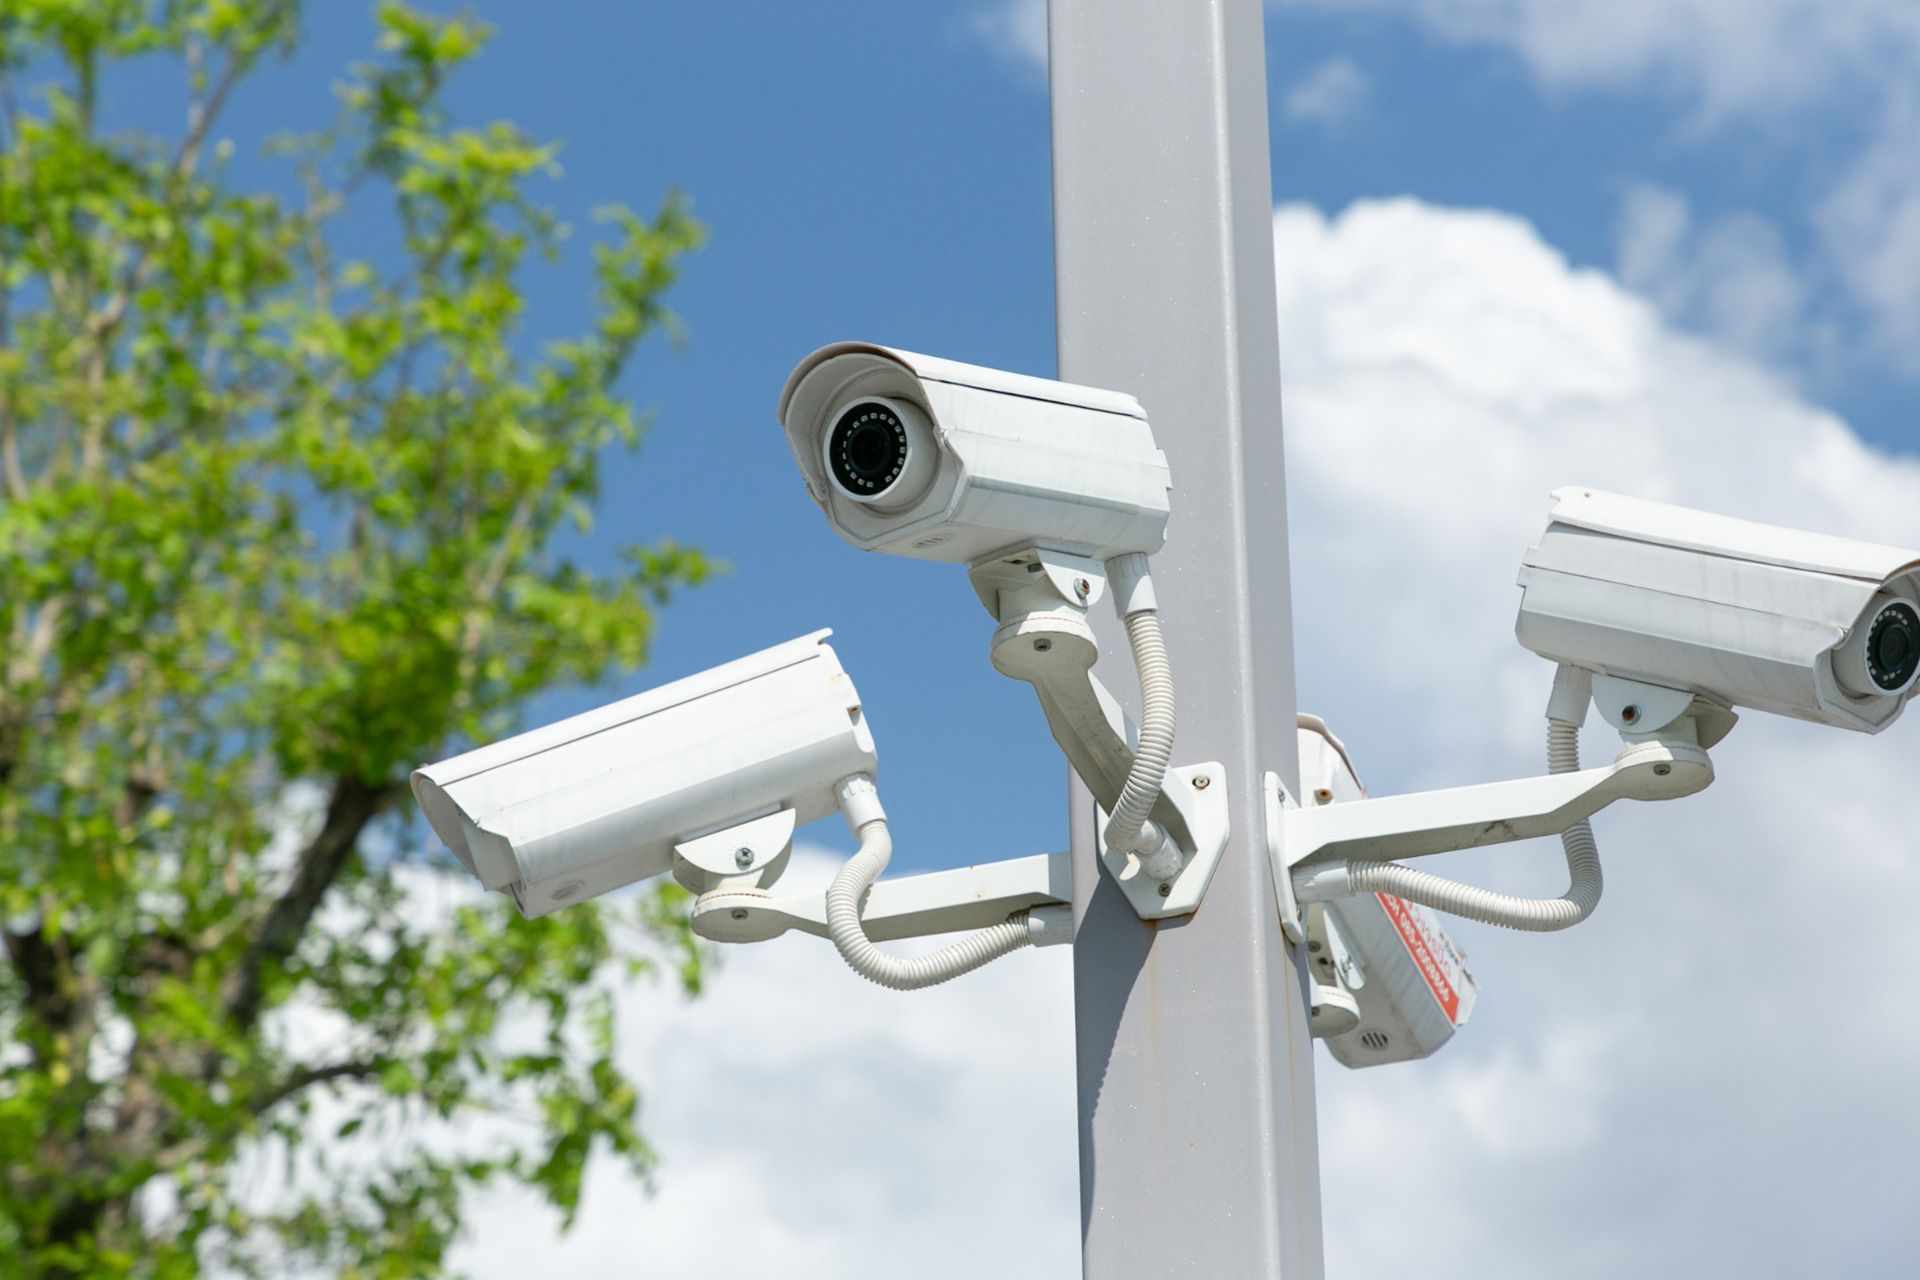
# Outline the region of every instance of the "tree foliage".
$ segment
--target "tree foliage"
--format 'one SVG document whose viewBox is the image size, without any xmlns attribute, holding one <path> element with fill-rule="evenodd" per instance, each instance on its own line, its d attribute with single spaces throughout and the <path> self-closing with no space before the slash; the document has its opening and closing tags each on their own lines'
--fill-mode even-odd
<svg viewBox="0 0 1920 1280">
<path fill-rule="evenodd" d="M 437 1276 L 468 1191 L 495 1178 L 528 1181 L 570 1214 L 589 1152 L 606 1148 L 645 1171 L 634 1089 L 613 1064 L 607 962 L 671 966 L 694 985 L 699 957 L 668 892 L 521 922 L 500 905 L 427 903 L 437 872 L 409 855 L 406 770 L 454 745 L 498 736 L 530 694 L 604 679 L 643 660 L 654 605 L 708 568 L 698 553 L 668 544 L 624 549 L 613 573 L 570 562 L 558 547 L 586 527 L 604 451 L 637 443 L 638 424 L 614 385 L 637 343 L 671 323 L 661 299 L 700 229 L 676 201 L 649 217 L 607 209 L 593 248 L 598 299 L 585 334 L 541 347 L 528 336 L 520 278 L 559 248 L 565 229 L 530 195 L 556 154 L 508 124 L 461 128 L 443 106 L 444 81 L 485 44 L 484 27 L 386 2 L 377 11 L 379 54 L 343 81 L 338 119 L 278 144 L 279 189 L 237 190 L 221 117 L 263 62 L 294 48 L 300 13 L 286 0 L 0 0 L 0 944 L 0 1275 L 168 1277 L 327 1268 L 344 1277 Z M 102 120 L 103 86 L 157 81 L 184 85 L 182 119 Z M 466 1141 L 385 1143 L 355 1157 L 353 1131 L 396 1119 L 459 1121 Z M 356 261 L 338 256 L 347 217 L 391 230 L 382 251 Z M 281 1193 L 258 1187 L 273 1151 Z"/>
</svg>

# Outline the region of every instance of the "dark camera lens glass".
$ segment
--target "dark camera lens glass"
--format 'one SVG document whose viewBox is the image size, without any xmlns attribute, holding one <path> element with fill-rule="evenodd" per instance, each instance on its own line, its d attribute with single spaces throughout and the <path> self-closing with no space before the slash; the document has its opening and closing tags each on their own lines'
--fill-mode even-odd
<svg viewBox="0 0 1920 1280">
<path fill-rule="evenodd" d="M 908 441 L 905 425 L 892 409 L 878 402 L 862 401 L 843 412 L 830 433 L 827 452 L 834 477 L 847 492 L 863 497 L 881 494 L 899 477 L 907 459 Z"/>
<path fill-rule="evenodd" d="M 1866 648 L 1870 674 L 1876 685 L 1889 691 L 1901 689 L 1911 681 L 1920 665 L 1920 613 L 1907 603 L 1894 603 L 1883 609 L 1873 623 Z"/>
</svg>

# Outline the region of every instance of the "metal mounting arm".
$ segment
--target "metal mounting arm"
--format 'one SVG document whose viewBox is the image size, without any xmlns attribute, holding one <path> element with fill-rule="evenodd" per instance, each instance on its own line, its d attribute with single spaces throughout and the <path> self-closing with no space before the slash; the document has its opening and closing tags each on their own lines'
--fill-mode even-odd
<svg viewBox="0 0 1920 1280">
<path fill-rule="evenodd" d="M 1335 856 L 1371 860 L 1396 860 L 1556 834 L 1621 798 L 1651 800 L 1681 797 L 1699 790 L 1712 780 L 1711 764 L 1703 750 L 1658 743 L 1629 744 L 1612 765 L 1575 772 L 1287 811 L 1282 821 L 1290 864 Z"/>
<path fill-rule="evenodd" d="M 1269 842 L 1276 878 L 1303 903 L 1339 895 L 1344 873 L 1316 879 L 1317 864 L 1342 865 L 1348 860 L 1377 861 L 1397 860 L 1557 834 L 1619 799 L 1662 800 L 1693 794 L 1711 783 L 1714 770 L 1705 750 L 1689 739 L 1692 733 L 1678 731 L 1652 739 L 1628 743 L 1610 766 L 1569 773 L 1308 808 L 1281 808 L 1270 826 Z"/>
<path fill-rule="evenodd" d="M 1072 882 L 1070 856 L 1059 852 L 883 881 L 873 884 L 860 918 L 870 940 L 883 941 L 976 929 L 1000 923 L 1019 910 L 1032 912 L 1036 946 L 1070 941 L 1072 929 L 1070 909 Z M 824 896 L 820 893 L 777 897 L 762 889 L 728 886 L 700 896 L 691 913 L 693 931 L 708 940 L 735 943 L 759 942 L 795 930 L 824 938 L 828 936 Z"/>
<path fill-rule="evenodd" d="M 978 596 L 1001 624 L 993 637 L 991 659 L 997 671 L 1032 685 L 1056 742 L 1101 808 L 1100 827 L 1119 799 L 1132 763 L 1138 729 L 1092 671 L 1099 652 L 1085 614 L 1107 589 L 1105 568 L 1099 561 L 1028 547 L 976 565 L 969 576 Z M 1221 764 L 1210 762 L 1170 769 L 1149 818 L 1167 836 L 1159 850 L 1144 856 L 1102 849 L 1101 859 L 1142 919 L 1157 919 L 1196 911 L 1228 839 L 1228 808 Z"/>
</svg>

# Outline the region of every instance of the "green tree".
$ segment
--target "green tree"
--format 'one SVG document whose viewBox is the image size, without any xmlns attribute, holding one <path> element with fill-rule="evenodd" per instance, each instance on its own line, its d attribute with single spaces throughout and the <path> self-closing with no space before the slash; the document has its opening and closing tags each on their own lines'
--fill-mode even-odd
<svg viewBox="0 0 1920 1280">
<path fill-rule="evenodd" d="M 526 1181 L 570 1215 L 592 1150 L 648 1168 L 633 1088 L 613 1063 L 609 962 L 668 969 L 693 988 L 700 959 L 671 891 L 521 922 L 500 902 L 423 910 L 416 889 L 433 876 L 404 795 L 410 765 L 504 731 L 531 694 L 606 679 L 644 659 L 654 605 L 707 571 L 699 554 L 670 545 L 624 548 L 611 574 L 568 561 L 555 543 L 586 527 L 603 452 L 637 443 L 638 425 L 614 385 L 637 342 L 671 324 L 661 299 L 700 229 L 674 201 L 650 218 L 609 208 L 593 248 L 598 302 L 584 336 L 540 346 L 527 335 L 519 279 L 557 251 L 565 230 L 528 192 L 554 168 L 554 151 L 506 124 L 458 128 L 442 105 L 443 81 L 487 39 L 479 23 L 380 5 L 378 58 L 350 72 L 337 119 L 278 145 L 281 190 L 236 190 L 220 116 L 253 70 L 296 44 L 299 8 L 286 0 L 0 0 L 0 944 L 0 1275 L 193 1276 L 208 1267 L 270 1276 L 309 1266 L 356 1278 L 437 1276 L 468 1192 L 493 1179 Z M 237 1186 L 249 1150 L 320 1162 L 341 1132 L 400 1119 L 456 1121 L 496 1138 L 341 1164 L 275 1198 Z M 170 66 L 186 89 L 179 128 L 101 120 L 102 84 L 151 83 Z M 378 262 L 336 257 L 347 212 L 392 232 Z"/>
</svg>

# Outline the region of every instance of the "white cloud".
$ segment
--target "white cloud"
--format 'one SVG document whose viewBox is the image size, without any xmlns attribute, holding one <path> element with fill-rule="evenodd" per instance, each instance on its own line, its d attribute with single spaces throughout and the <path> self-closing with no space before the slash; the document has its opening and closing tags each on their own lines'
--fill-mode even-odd
<svg viewBox="0 0 1920 1280">
<path fill-rule="evenodd" d="M 1733 214 L 1697 227 L 1686 197 L 1670 190 L 1638 184 L 1626 193 L 1620 218 L 1618 268 L 1622 284 L 1657 302 L 1666 315 L 1711 333 L 1740 350 L 1766 360 L 1791 360 L 1807 338 L 1806 293 L 1775 225 L 1752 214 Z"/>
<path fill-rule="evenodd" d="M 1484 989 L 1473 1024 L 1433 1060 L 1352 1074 L 1319 1057 L 1328 1273 L 1351 1280 L 1417 1274 L 1428 1280 L 1619 1276 L 1892 1275 L 1908 1265 L 1920 1036 L 1904 975 L 1920 967 L 1920 934 L 1907 919 L 1920 889 L 1911 811 L 1911 718 L 1874 739 L 1753 715 L 1716 752 L 1721 779 L 1698 798 L 1601 815 L 1609 894 L 1594 919 L 1564 936 L 1521 935 L 1458 924 Z M 1740 356 L 1672 332 L 1652 306 L 1597 272 L 1572 270 L 1519 219 L 1397 202 L 1360 205 L 1333 222 L 1300 207 L 1276 214 L 1302 697 L 1340 732 L 1378 793 L 1537 771 L 1549 670 L 1513 643 L 1514 567 L 1544 521 L 1549 487 L 1580 481 L 1818 529 L 1912 541 L 1920 465 L 1884 457 Z M 664 1156 L 653 1198 L 611 1168 L 598 1168 L 571 1237 L 525 1197 L 497 1193 L 478 1206 L 458 1262 L 479 1278 L 632 1276 L 1051 1277 L 1075 1274 L 1078 1242 L 1069 955 L 1024 952 L 935 992 L 899 995 L 861 983 L 819 939 L 793 937 L 730 952 L 707 997 L 690 1004 L 651 986 L 627 994 L 621 1056 L 646 1084 L 645 1125 Z M 1545 845 L 1453 857 L 1448 868 L 1509 889 L 1557 890 L 1557 851 Z M 804 856 L 789 881 L 823 883 L 831 863 Z"/>
<path fill-rule="evenodd" d="M 1712 0 L 1268 0 L 1272 8 L 1369 8 L 1407 13 L 1449 40 L 1500 45 L 1519 53 L 1544 84 L 1571 87 L 1646 85 L 1669 88 L 1693 100 L 1709 118 L 1785 112 L 1860 75 L 1876 77 L 1907 66 L 1920 54 L 1920 9 L 1903 0 Z"/>
<path fill-rule="evenodd" d="M 1649 187 L 1633 187 L 1623 204 L 1621 277 L 1660 305 L 1669 318 L 1760 358 L 1802 370 L 1819 386 L 1847 378 L 1864 362 L 1920 374 L 1920 149 L 1920 110 L 1911 87 L 1920 81 L 1920 5 L 1906 0 L 1478 0 L 1267 0 L 1273 10 L 1365 8 L 1404 15 L 1447 41 L 1506 49 L 1521 60 L 1546 90 L 1665 93 L 1683 111 L 1682 133 L 1703 141 L 1737 122 L 1792 132 L 1816 105 L 1840 112 L 1849 132 L 1867 140 L 1828 163 L 1833 177 L 1799 207 L 1736 211 L 1695 226 L 1689 210 L 1656 273 L 1643 269 Z M 1337 126 L 1364 110 L 1372 94 L 1371 79 L 1347 57 L 1334 57 L 1274 94 L 1281 118 Z M 1024 72 L 1044 74 L 1047 63 L 1047 0 L 988 0 L 965 18 L 966 33 Z M 1806 247 L 1790 252 L 1782 226 L 1806 231 Z"/>
<path fill-rule="evenodd" d="M 1673 317 L 1758 354 L 1778 355 L 1794 344 L 1796 363 L 1838 377 L 1864 356 L 1907 372 L 1920 372 L 1920 121 L 1912 90 L 1920 78 L 1920 6 L 1907 0 L 1489 0 L 1269 0 L 1275 10 L 1365 7 L 1405 15 L 1448 41 L 1508 49 L 1549 89 L 1667 94 L 1687 114 L 1684 131 L 1702 140 L 1739 121 L 1787 136 L 1803 128 L 1812 107 L 1832 111 L 1843 125 L 1822 128 L 1823 139 L 1853 135 L 1867 140 L 1822 158 L 1822 190 L 1798 207 L 1735 214 L 1700 232 L 1688 250 L 1700 256 L 1683 283 L 1653 293 Z M 1793 322 L 1806 293 L 1833 291 L 1825 320 L 1794 337 Z M 1811 246 L 1797 263 L 1789 261 L 1776 221 L 1809 228 Z M 1828 329 L 1840 323 L 1861 337 L 1836 344 Z M 1629 197 L 1627 219 L 1646 212 Z"/>
<path fill-rule="evenodd" d="M 1354 63 L 1346 57 L 1335 57 L 1319 65 L 1286 90 L 1281 99 L 1281 112 L 1286 119 L 1312 122 L 1331 127 L 1347 123 L 1365 109 L 1371 90 L 1370 78 Z"/>
<path fill-rule="evenodd" d="M 1909 370 L 1920 371 L 1920 105 L 1904 91 L 1885 107 L 1877 137 L 1817 209 L 1817 223 L 1826 249 L 1849 288 L 1878 323 L 1878 338 L 1885 351 Z M 1920 80 L 1920 56 L 1906 76 L 1905 90 Z"/>
<path fill-rule="evenodd" d="M 576 1280 L 623 1280 L 636 1274 L 751 1280 L 776 1274 L 872 1280 L 1063 1276 L 1078 1269 L 1078 1238 L 1071 1018 L 1071 957 L 1067 948 L 1025 951 L 954 983 L 913 995 L 885 991 L 854 976 L 824 940 L 790 934 L 765 944 L 729 949 L 707 995 L 690 1004 L 657 985 L 630 986 L 623 1001 L 621 1057 L 643 1084 L 643 1125 L 662 1157 L 653 1197 L 605 1160 L 591 1173 L 580 1221 L 571 1235 L 555 1240 L 553 1216 L 525 1193 L 492 1193 L 472 1217 L 475 1231 L 458 1262 L 482 1279 L 564 1274 Z M 779 886 L 782 893 L 823 887 L 840 860 L 802 850 Z"/>
<path fill-rule="evenodd" d="M 1048 63 L 1047 30 L 1047 0 L 992 0 L 994 2 L 975 9 L 966 17 L 966 32 L 1016 67 L 1044 75 Z"/>
<path fill-rule="evenodd" d="M 1913 722 L 1871 739 L 1752 714 L 1717 752 L 1721 779 L 1699 798 L 1603 814 L 1597 822 L 1610 885 L 1597 917 L 1567 935 L 1543 938 L 1459 925 L 1485 990 L 1473 1025 L 1432 1061 L 1364 1074 L 1322 1071 L 1322 1141 L 1330 1275 L 1494 1276 L 1886 1274 L 1908 1255 L 1902 1148 L 1920 1138 L 1920 1114 L 1905 1103 L 1920 1046 L 1895 975 L 1920 960 L 1906 905 L 1920 885 L 1904 785 Z M 1333 223 L 1300 208 L 1276 215 L 1302 703 L 1327 715 L 1380 792 L 1467 782 L 1539 768 L 1548 670 L 1513 644 L 1514 568 L 1544 521 L 1548 488 L 1578 481 L 1806 527 L 1913 541 L 1920 466 L 1882 456 L 1739 357 L 1669 330 L 1651 306 L 1597 273 L 1574 271 L 1517 219 L 1397 202 L 1360 205 Z M 1556 849 L 1466 855 L 1454 864 L 1502 888 L 1558 891 Z M 1818 1178 L 1780 1178 L 1779 1152 L 1820 1170 Z M 1835 984 L 1834 950 L 1848 955 L 1848 977 Z M 1589 733 L 1588 760 L 1604 757 L 1603 734 Z"/>
</svg>

